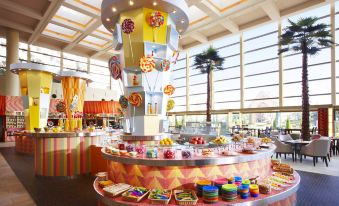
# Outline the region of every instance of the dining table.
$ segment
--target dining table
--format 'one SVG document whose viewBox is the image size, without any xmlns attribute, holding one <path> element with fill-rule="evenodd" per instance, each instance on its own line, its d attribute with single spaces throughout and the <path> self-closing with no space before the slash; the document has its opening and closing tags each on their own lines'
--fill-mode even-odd
<svg viewBox="0 0 339 206">
<path fill-rule="evenodd" d="M 300 139 L 295 139 L 297 140 L 289 140 L 283 141 L 283 142 L 291 145 L 294 149 L 295 156 L 297 159 L 297 155 L 299 155 L 299 158 L 301 154 L 300 153 L 302 146 L 308 145 L 308 144 L 312 142 L 310 141 L 308 141 Z"/>
</svg>

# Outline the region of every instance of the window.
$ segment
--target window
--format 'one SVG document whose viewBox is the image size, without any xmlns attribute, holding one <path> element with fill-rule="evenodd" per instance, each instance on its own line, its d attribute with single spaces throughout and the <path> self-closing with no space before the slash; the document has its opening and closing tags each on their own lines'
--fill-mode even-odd
<svg viewBox="0 0 339 206">
<path fill-rule="evenodd" d="M 63 70 L 65 71 L 69 70 L 73 70 L 87 72 L 87 57 L 83 57 L 67 53 L 64 53 L 64 58 L 63 62 L 64 66 Z"/>
<path fill-rule="evenodd" d="M 171 64 L 171 72 L 172 70 L 171 76 L 171 80 L 172 84 L 176 89 L 174 94 L 170 98 L 174 100 L 175 104 L 175 107 L 170 111 L 173 112 L 179 112 L 186 111 L 186 60 L 186 53 L 182 51 L 179 55 L 179 58 L 176 64 Z"/>
<path fill-rule="evenodd" d="M 108 68 L 108 64 L 106 61 L 102 61 L 91 59 L 90 63 L 90 69 L 89 74 L 93 82 L 89 84 L 90 87 L 104 89 L 112 89 L 110 88 L 111 82 L 111 76 Z M 119 84 L 118 86 L 115 81 L 114 88 L 117 92 L 118 90 L 118 94 L 120 94 Z"/>
<path fill-rule="evenodd" d="M 60 69 L 60 60 L 61 62 L 60 54 L 62 54 L 58 51 L 53 50 L 36 46 L 32 45 L 31 46 L 31 62 L 34 63 L 41 64 L 57 68 L 58 69 Z M 23 49 L 22 59 L 23 58 L 24 58 L 25 53 Z"/>
</svg>

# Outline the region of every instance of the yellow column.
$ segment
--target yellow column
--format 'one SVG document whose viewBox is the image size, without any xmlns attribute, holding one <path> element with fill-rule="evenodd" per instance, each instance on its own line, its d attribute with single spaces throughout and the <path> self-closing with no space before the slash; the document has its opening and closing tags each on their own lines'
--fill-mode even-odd
<svg viewBox="0 0 339 206">
<path fill-rule="evenodd" d="M 19 49 L 19 32 L 15 30 L 9 29 L 7 29 L 6 36 L 7 41 L 6 54 L 7 52 L 6 59 L 6 71 L 4 76 L 0 76 L 0 88 L 2 88 L 0 91 L 0 95 L 7 96 L 19 96 L 20 94 L 20 90 L 19 79 L 17 75 L 10 72 L 10 65 L 13 63 L 18 63 L 19 57 L 18 59 Z"/>
</svg>

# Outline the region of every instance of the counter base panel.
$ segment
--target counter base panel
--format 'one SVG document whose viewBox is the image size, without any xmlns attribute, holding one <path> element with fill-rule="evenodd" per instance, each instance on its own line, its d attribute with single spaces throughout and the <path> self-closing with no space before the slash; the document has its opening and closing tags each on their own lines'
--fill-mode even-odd
<svg viewBox="0 0 339 206">
<path fill-rule="evenodd" d="M 19 153 L 25 154 L 29 154 L 33 155 L 34 153 L 35 145 L 34 138 L 33 138 L 29 136 L 15 136 L 15 151 Z"/>
<path fill-rule="evenodd" d="M 148 188 L 170 189 L 187 188 L 193 188 L 196 181 L 203 179 L 211 179 L 211 180 L 224 177 L 236 176 L 240 176 L 244 178 L 252 178 L 258 176 L 264 177 L 269 175 L 271 172 L 271 158 L 264 158 L 258 160 L 234 164 L 224 165 L 198 166 L 177 166 L 159 167 L 140 165 L 133 165 L 120 163 L 112 161 L 108 161 L 108 177 L 114 182 L 122 182 L 136 186 L 142 186 Z M 149 160 L 153 162 L 157 160 Z"/>
</svg>

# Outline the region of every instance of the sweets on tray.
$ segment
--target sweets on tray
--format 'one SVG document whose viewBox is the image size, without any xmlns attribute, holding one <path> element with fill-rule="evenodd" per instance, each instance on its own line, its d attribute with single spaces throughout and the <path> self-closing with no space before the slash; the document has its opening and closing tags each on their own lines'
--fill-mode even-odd
<svg viewBox="0 0 339 206">
<path fill-rule="evenodd" d="M 174 190 L 174 196 L 176 201 L 178 205 L 195 205 L 197 203 L 198 199 L 197 195 L 196 194 L 193 190 Z"/>
<path fill-rule="evenodd" d="M 218 187 L 214 186 L 205 186 L 201 189 L 203 190 L 203 202 L 206 203 L 214 203 L 218 202 L 218 200 L 219 192 Z"/>
<path fill-rule="evenodd" d="M 259 192 L 262 194 L 267 194 L 271 193 L 271 185 L 269 181 L 263 181 L 258 184 L 259 188 Z"/>
<path fill-rule="evenodd" d="M 281 163 L 281 160 L 276 160 L 272 159 L 271 161 L 272 167 Z"/>
<path fill-rule="evenodd" d="M 151 202 L 153 204 L 168 204 L 171 198 L 171 190 L 152 189 L 148 198 Z"/>
<path fill-rule="evenodd" d="M 184 151 L 183 149 L 181 153 L 182 155 L 183 160 L 184 159 L 188 159 L 193 157 L 193 150 L 191 149 L 184 149 Z"/>
<path fill-rule="evenodd" d="M 259 195 L 259 186 L 256 184 L 251 184 L 249 187 L 251 196 L 254 197 L 258 197 Z"/>
<path fill-rule="evenodd" d="M 277 172 L 281 172 L 289 174 L 293 174 L 293 168 L 292 168 L 287 164 L 279 163 L 281 164 L 277 164 L 273 166 L 273 171 Z"/>
<path fill-rule="evenodd" d="M 100 187 L 104 188 L 105 187 L 112 185 L 114 183 L 110 180 L 103 180 L 98 182 Z"/>
<path fill-rule="evenodd" d="M 112 197 L 114 197 L 121 194 L 122 193 L 131 188 L 131 185 L 130 185 L 123 183 L 117 183 L 119 184 L 115 184 L 104 188 L 103 190 L 105 195 Z"/>
<path fill-rule="evenodd" d="M 175 153 L 176 155 L 175 150 L 176 149 L 170 148 L 165 148 L 163 151 L 163 155 L 165 159 L 175 159 Z"/>
<path fill-rule="evenodd" d="M 213 156 L 214 154 L 213 150 L 211 149 L 202 149 L 202 156 L 208 156 L 206 157 L 210 156 Z"/>
<path fill-rule="evenodd" d="M 149 190 L 143 187 L 134 187 L 127 190 L 127 191 L 122 194 L 122 198 L 127 201 L 136 202 L 138 202 L 142 200 L 149 192 Z"/>
</svg>

